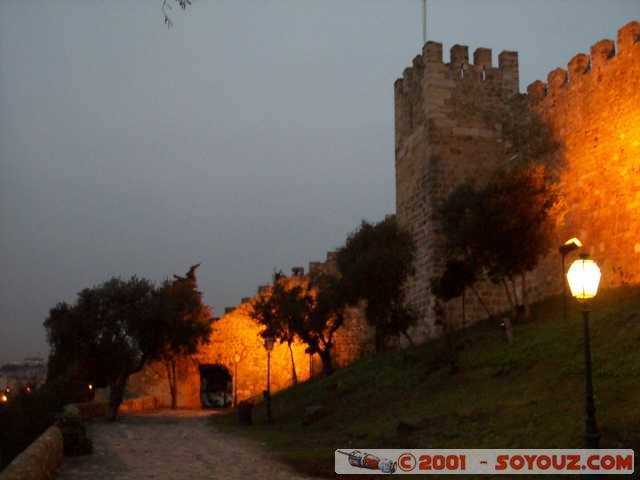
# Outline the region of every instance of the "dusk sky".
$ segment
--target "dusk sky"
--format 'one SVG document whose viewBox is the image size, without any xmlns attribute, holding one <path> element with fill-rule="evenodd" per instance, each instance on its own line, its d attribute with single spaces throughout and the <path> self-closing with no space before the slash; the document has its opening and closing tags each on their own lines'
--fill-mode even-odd
<svg viewBox="0 0 640 480">
<path fill-rule="evenodd" d="M 0 362 L 48 352 L 43 324 L 49 309 L 61 300 L 73 301 L 77 291 L 115 276 L 140 275 L 156 281 L 187 270 L 192 263 L 203 262 L 198 274 L 200 287 L 216 314 L 254 293 L 257 285 L 268 281 L 273 271 L 323 259 L 326 251 L 338 247 L 362 219 L 377 220 L 394 211 L 393 83 L 421 47 L 421 0 L 195 0 L 187 12 L 173 9 L 174 28 L 163 27 L 159 0 L 114 1 L 80 0 L 0 0 Z M 428 39 L 444 42 L 445 53 L 455 43 L 493 48 L 494 62 L 502 49 L 520 51 L 521 90 L 602 38 L 615 38 L 618 27 L 640 16 L 639 0 L 429 0 Z"/>
</svg>

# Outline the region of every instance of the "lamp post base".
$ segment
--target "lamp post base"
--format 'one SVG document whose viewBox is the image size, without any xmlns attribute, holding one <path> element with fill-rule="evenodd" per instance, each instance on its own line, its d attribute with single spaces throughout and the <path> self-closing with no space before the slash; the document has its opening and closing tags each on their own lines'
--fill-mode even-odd
<svg viewBox="0 0 640 480">
<path fill-rule="evenodd" d="M 585 446 L 590 449 L 598 449 L 601 435 L 598 433 L 586 433 L 585 436 Z"/>
<path fill-rule="evenodd" d="M 596 411 L 593 393 L 592 374 L 592 364 L 590 344 L 589 319 L 589 311 L 585 308 L 582 313 L 583 317 L 584 350 L 585 364 L 585 411 L 586 415 L 585 424 L 586 429 L 585 438 L 586 448 L 599 448 L 600 433 L 598 431 L 596 420 Z"/>
</svg>

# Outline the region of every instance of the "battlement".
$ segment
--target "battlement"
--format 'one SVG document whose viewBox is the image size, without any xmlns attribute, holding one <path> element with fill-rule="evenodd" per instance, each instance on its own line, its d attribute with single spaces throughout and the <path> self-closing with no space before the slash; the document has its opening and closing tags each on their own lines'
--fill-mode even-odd
<svg viewBox="0 0 640 480">
<path fill-rule="evenodd" d="M 315 273 L 336 271 L 337 251 L 328 251 L 326 254 L 326 260 L 323 262 L 309 262 L 308 273 L 310 275 Z M 251 303 L 254 298 L 269 293 L 272 287 L 272 283 L 264 284 L 258 286 L 255 297 L 242 297 L 239 306 L 228 306 L 224 308 L 224 313 L 225 315 L 233 313 L 239 308 L 244 308 L 247 304 Z M 305 276 L 304 267 L 300 266 L 295 266 L 291 268 L 291 279 L 302 278 Z"/>
<path fill-rule="evenodd" d="M 324 262 L 312 261 L 314 262 L 309 262 L 308 269 L 309 275 L 320 273 L 322 271 L 327 271 L 331 272 L 336 270 L 337 266 L 337 251 L 328 251 L 326 254 L 326 258 Z"/>
<path fill-rule="evenodd" d="M 401 78 L 394 82 L 396 147 L 399 148 L 407 138 L 421 126 L 427 126 L 434 117 L 440 120 L 450 117 L 451 101 L 478 90 L 485 90 L 489 95 L 477 93 L 478 97 L 490 97 L 496 101 L 500 101 L 499 97 L 506 97 L 519 93 L 519 76 L 518 53 L 514 51 L 502 51 L 498 56 L 498 66 L 493 65 L 492 49 L 481 47 L 475 49 L 470 63 L 469 46 L 457 44 L 451 47 L 449 55 L 449 63 L 445 63 L 442 43 L 430 41 L 423 45 L 422 53 L 414 58 L 411 66 L 405 69 Z"/>
<path fill-rule="evenodd" d="M 498 67 L 493 66 L 492 49 L 480 47 L 473 52 L 473 63 L 469 63 L 469 46 L 457 44 L 452 46 L 450 50 L 450 63 L 444 63 L 442 43 L 430 41 L 424 44 L 421 54 L 414 57 L 411 67 L 405 69 L 402 77 L 394 83 L 397 94 L 410 93 L 426 76 L 435 75 L 444 76 L 451 80 L 459 80 L 470 78 L 482 82 L 497 82 L 504 88 L 514 93 L 519 90 L 518 79 L 518 53 L 514 51 L 503 51 L 498 55 Z"/>
<path fill-rule="evenodd" d="M 566 69 L 556 68 L 548 74 L 546 83 L 537 80 L 528 85 L 527 90 L 530 100 L 533 104 L 538 103 L 549 97 L 555 97 L 563 95 L 570 89 L 589 81 L 599 81 L 600 75 L 605 74 L 607 67 L 621 58 L 640 54 L 640 21 L 631 21 L 618 30 L 617 43 L 609 39 L 600 40 L 591 46 L 589 55 L 580 52 L 568 62 Z"/>
</svg>

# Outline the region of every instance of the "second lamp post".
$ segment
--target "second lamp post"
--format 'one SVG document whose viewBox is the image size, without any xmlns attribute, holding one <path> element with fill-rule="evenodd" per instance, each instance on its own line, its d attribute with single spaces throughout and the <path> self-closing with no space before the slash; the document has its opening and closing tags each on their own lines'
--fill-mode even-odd
<svg viewBox="0 0 640 480">
<path fill-rule="evenodd" d="M 270 382 L 270 367 L 271 353 L 273 349 L 275 341 L 274 336 L 265 336 L 264 339 L 264 346 L 267 353 L 267 387 L 265 391 L 265 396 L 267 411 L 267 420 L 270 424 L 273 420 L 272 415 L 271 405 Z"/>
<path fill-rule="evenodd" d="M 589 317 L 589 301 L 595 297 L 597 293 L 601 275 L 600 270 L 595 261 L 589 259 L 587 254 L 582 254 L 579 259 L 573 262 L 567 273 L 567 278 L 572 294 L 582 305 L 585 364 L 585 425 L 586 429 L 585 436 L 586 448 L 598 448 L 600 436 L 597 426 L 595 414 L 596 410 L 593 394 L 591 349 L 590 348 Z"/>
</svg>

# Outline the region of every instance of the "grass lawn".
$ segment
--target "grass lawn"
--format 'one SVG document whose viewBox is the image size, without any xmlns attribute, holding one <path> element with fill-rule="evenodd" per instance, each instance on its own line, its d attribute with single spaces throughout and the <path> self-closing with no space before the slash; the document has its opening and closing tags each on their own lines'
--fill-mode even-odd
<svg viewBox="0 0 640 480">
<path fill-rule="evenodd" d="M 264 405 L 257 405 L 254 427 L 239 427 L 234 412 L 213 417 L 216 427 L 250 436 L 262 443 L 279 457 L 301 471 L 318 476 L 334 476 L 333 451 L 340 448 L 582 448 L 584 432 L 584 380 L 581 318 L 577 306 L 570 300 L 569 319 L 563 323 L 561 299 L 556 297 L 532 306 L 532 321 L 515 326 L 515 344 L 508 346 L 496 322 L 478 324 L 457 335 L 460 371 L 452 374 L 446 360 L 445 343 L 441 340 L 359 361 L 329 377 L 307 382 L 273 396 L 274 425 L 266 425 Z M 601 292 L 591 308 L 591 343 L 594 366 L 593 373 L 598 423 L 602 434 L 602 448 L 632 448 L 640 452 L 640 287 L 624 287 Z M 307 427 L 301 424 L 306 406 L 324 405 L 328 414 Z"/>
</svg>

